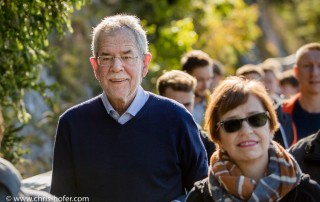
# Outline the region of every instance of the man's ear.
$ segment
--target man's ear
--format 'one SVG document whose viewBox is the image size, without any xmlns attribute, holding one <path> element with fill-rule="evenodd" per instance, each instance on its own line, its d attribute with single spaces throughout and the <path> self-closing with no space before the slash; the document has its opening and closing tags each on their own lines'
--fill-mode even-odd
<svg viewBox="0 0 320 202">
<path fill-rule="evenodd" d="M 143 65 L 142 74 L 144 78 L 146 76 L 148 72 L 148 68 L 152 57 L 151 53 L 147 52 L 149 53 L 145 53 L 144 56 L 143 61 Z"/>
<path fill-rule="evenodd" d="M 95 57 L 90 57 L 90 62 L 92 66 L 95 76 L 96 79 L 99 80 L 98 71 L 98 67 L 99 69 L 97 61 Z"/>
<path fill-rule="evenodd" d="M 298 71 L 298 66 L 295 64 L 294 63 L 293 69 L 295 77 L 298 78 L 298 73 L 299 69 Z"/>
</svg>

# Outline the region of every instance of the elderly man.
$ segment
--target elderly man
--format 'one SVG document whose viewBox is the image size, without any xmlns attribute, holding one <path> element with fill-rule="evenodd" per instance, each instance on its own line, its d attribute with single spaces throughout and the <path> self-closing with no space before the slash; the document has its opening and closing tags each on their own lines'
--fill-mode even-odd
<svg viewBox="0 0 320 202">
<path fill-rule="evenodd" d="M 103 93 L 66 111 L 59 119 L 54 150 L 53 169 L 51 193 L 58 196 L 84 196 L 89 197 L 91 201 L 161 201 L 184 200 L 186 191 L 190 190 L 196 180 L 204 178 L 207 174 L 207 162 L 205 150 L 201 142 L 197 126 L 189 112 L 182 106 L 178 105 L 173 101 L 143 90 L 141 86 L 142 79 L 146 76 L 151 58 L 148 48 L 146 34 L 135 16 L 125 15 L 117 15 L 106 18 L 93 29 L 92 50 L 93 55 L 90 59 L 96 79 L 100 82 Z"/>
</svg>

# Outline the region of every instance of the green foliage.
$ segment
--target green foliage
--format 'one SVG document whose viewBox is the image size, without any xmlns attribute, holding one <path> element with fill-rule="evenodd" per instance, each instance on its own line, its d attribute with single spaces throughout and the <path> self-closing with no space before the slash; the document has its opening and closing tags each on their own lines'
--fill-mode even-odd
<svg viewBox="0 0 320 202">
<path fill-rule="evenodd" d="M 161 64 L 162 67 L 168 70 L 180 68 L 180 64 L 179 57 L 187 51 L 191 50 L 191 47 L 196 43 L 198 39 L 198 35 L 194 30 L 194 26 L 191 18 L 185 18 L 180 20 L 174 21 L 167 25 L 162 27 L 159 31 L 160 38 L 153 44 L 150 46 L 154 46 L 153 50 L 156 54 L 157 63 Z"/>
<path fill-rule="evenodd" d="M 60 35 L 64 34 L 67 31 L 72 31 L 69 18 L 69 14 L 73 12 L 73 4 L 78 9 L 85 4 L 85 0 L 78 1 L 74 0 L 30 1 L 12 0 L 8 1 L 0 1 L 0 76 L 0 105 L 5 113 L 9 109 L 14 109 L 16 116 L 3 115 L 7 117 L 6 122 L 11 122 L 16 119 L 23 124 L 27 124 L 32 116 L 26 111 L 23 99 L 26 91 L 31 90 L 35 90 L 48 101 L 50 92 L 54 86 L 50 86 L 39 79 L 43 65 L 50 66 L 52 59 L 50 56 L 48 35 L 54 31 Z M 25 153 L 18 150 L 13 151 L 9 149 L 14 147 L 14 142 L 23 140 L 15 135 L 17 131 L 11 128 L 6 130 L 6 136 L 2 144 L 3 150 L 5 156 L 12 152 L 10 159 L 17 158 Z"/>
<path fill-rule="evenodd" d="M 3 143 L 1 147 L 1 154 L 2 152 L 4 158 L 15 164 L 24 160 L 20 157 L 31 152 L 30 149 L 23 149 L 23 148 L 21 143 L 24 139 L 25 138 L 16 134 L 23 128 L 23 125 L 16 127 L 12 125 L 11 125 L 6 128 L 4 135 L 3 142 Z"/>
<path fill-rule="evenodd" d="M 199 42 L 198 47 L 201 48 L 214 58 L 222 62 L 225 66 L 234 67 L 238 62 L 238 56 L 245 53 L 254 47 L 257 38 L 261 35 L 261 31 L 257 25 L 258 15 L 259 17 L 257 5 L 253 4 L 248 6 L 241 0 L 230 1 L 228 0 L 222 0 L 218 1 L 211 1 L 216 3 L 211 4 L 209 9 L 206 10 L 206 16 L 203 20 L 202 23 L 206 30 L 201 35 Z"/>
<path fill-rule="evenodd" d="M 281 2 L 274 3 L 276 4 L 271 4 L 272 8 L 272 13 L 274 16 L 276 15 L 279 29 L 282 28 L 280 34 L 284 42 L 288 47 L 290 52 L 294 52 L 297 48 L 306 43 L 312 42 L 319 41 L 320 28 L 318 25 L 320 18 L 320 9 L 318 0 L 307 0 L 303 1 L 295 0 L 291 0 L 290 2 L 286 1 Z"/>
<path fill-rule="evenodd" d="M 148 78 L 149 83 L 145 82 L 144 85 L 148 86 L 149 90 L 155 91 L 155 87 L 156 79 L 162 74 L 163 70 L 180 69 L 180 57 L 186 52 L 192 49 L 192 46 L 196 43 L 198 39 L 198 35 L 194 30 L 194 26 L 191 18 L 185 18 L 180 20 L 174 21 L 167 25 L 162 27 L 159 31 L 159 38 L 154 42 L 150 44 L 150 49 L 155 59 L 152 62 L 149 73 Z"/>
</svg>

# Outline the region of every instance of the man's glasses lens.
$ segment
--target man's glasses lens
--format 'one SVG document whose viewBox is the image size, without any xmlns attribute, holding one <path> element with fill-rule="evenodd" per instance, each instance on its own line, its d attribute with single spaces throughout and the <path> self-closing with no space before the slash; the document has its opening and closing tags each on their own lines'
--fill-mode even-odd
<svg viewBox="0 0 320 202">
<path fill-rule="evenodd" d="M 247 121 L 251 127 L 260 127 L 265 125 L 268 119 L 267 111 L 262 113 L 258 113 L 242 119 L 235 119 L 219 122 L 221 123 L 218 123 L 225 131 L 230 133 L 238 131 L 242 127 L 242 123 L 243 121 Z"/>
<path fill-rule="evenodd" d="M 136 57 L 130 56 L 123 56 L 119 57 L 109 56 L 99 56 L 97 57 L 98 59 L 98 64 L 102 66 L 109 66 L 113 65 L 116 58 L 119 58 L 123 64 L 124 64 L 128 65 L 133 64 L 138 57 L 137 55 Z"/>
</svg>

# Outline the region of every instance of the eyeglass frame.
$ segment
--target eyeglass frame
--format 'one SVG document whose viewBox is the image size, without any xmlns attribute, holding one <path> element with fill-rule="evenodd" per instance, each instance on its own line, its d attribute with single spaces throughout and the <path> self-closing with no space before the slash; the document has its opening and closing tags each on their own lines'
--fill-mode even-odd
<svg viewBox="0 0 320 202">
<path fill-rule="evenodd" d="M 97 60 L 98 65 L 105 67 L 109 67 L 113 65 L 115 61 L 116 57 L 117 58 L 124 64 L 128 65 L 128 63 L 124 62 L 123 58 L 132 59 L 132 61 L 140 57 L 138 56 L 133 57 L 131 56 L 114 56 L 102 55 L 94 58 Z M 107 57 L 111 60 L 110 63 L 111 64 L 105 65 L 104 65 L 99 62 L 101 57 Z"/>
<path fill-rule="evenodd" d="M 255 128 L 256 128 L 260 127 L 265 126 L 266 122 L 267 124 L 268 119 L 270 119 L 270 116 L 268 111 L 264 111 L 266 112 L 261 112 L 254 114 L 251 115 L 244 118 L 238 119 L 232 119 L 221 121 L 216 124 L 217 126 L 217 131 L 221 128 L 223 128 L 224 131 L 228 133 L 231 133 L 239 131 L 242 127 L 243 120 L 244 121 L 246 121 L 250 127 Z M 263 125 L 259 126 L 255 126 L 251 125 L 248 119 L 252 117 L 252 116 L 259 115 L 261 114 L 264 114 L 266 117 L 267 118 L 265 123 Z M 230 132 L 227 131 L 224 126 L 224 123 L 228 121 L 236 121 L 234 120 L 239 121 L 241 121 L 240 127 L 236 131 Z"/>
</svg>

